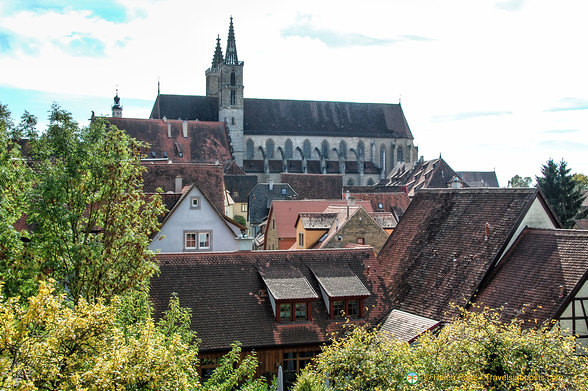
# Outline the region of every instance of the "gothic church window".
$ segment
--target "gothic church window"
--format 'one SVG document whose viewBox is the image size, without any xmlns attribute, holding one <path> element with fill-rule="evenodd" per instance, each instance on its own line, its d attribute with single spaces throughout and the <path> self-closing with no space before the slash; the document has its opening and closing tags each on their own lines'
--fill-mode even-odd
<svg viewBox="0 0 588 391">
<path fill-rule="evenodd" d="M 311 145 L 309 140 L 307 139 L 306 139 L 303 144 L 303 154 L 306 159 L 310 159 L 311 155 Z"/>
<path fill-rule="evenodd" d="M 285 145 L 285 155 L 286 159 L 292 159 L 293 155 L 293 144 L 291 140 L 289 139 L 287 139 Z"/>
<path fill-rule="evenodd" d="M 398 146 L 397 149 L 397 162 L 404 162 L 404 159 L 402 146 Z"/>
<path fill-rule="evenodd" d="M 347 146 L 346 142 L 342 140 L 339 145 L 339 153 L 341 158 L 345 160 L 347 159 Z"/>
<path fill-rule="evenodd" d="M 323 140 L 321 144 L 321 152 L 323 156 L 327 161 L 329 157 L 329 144 L 327 140 Z"/>
<path fill-rule="evenodd" d="M 252 140 L 250 139 L 248 139 L 246 145 L 246 159 L 253 159 L 254 151 L 254 144 Z"/>
<path fill-rule="evenodd" d="M 231 73 L 230 78 L 230 85 L 232 86 L 236 86 L 236 75 L 234 69 Z"/>
<path fill-rule="evenodd" d="M 358 151 L 359 159 L 363 160 L 365 156 L 365 147 L 363 142 L 361 141 L 359 141 L 358 146 Z"/>
<path fill-rule="evenodd" d="M 385 145 L 382 145 L 380 149 L 380 168 L 384 170 L 386 169 L 386 149 Z"/>
<path fill-rule="evenodd" d="M 236 95 L 235 90 L 231 90 L 230 99 L 230 104 L 232 105 L 236 105 Z"/>
<path fill-rule="evenodd" d="M 273 159 L 274 157 L 274 143 L 272 139 L 268 139 L 266 142 L 266 155 L 268 159 Z"/>
</svg>

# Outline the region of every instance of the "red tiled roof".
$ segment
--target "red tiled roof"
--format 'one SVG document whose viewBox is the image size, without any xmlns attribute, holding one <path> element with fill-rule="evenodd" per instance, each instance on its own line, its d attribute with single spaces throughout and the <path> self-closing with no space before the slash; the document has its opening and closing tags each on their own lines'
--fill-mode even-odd
<svg viewBox="0 0 588 391">
<path fill-rule="evenodd" d="M 150 145 L 147 151 L 147 158 L 153 157 L 153 152 L 156 158 L 164 158 L 164 152 L 169 160 L 176 162 L 224 163 L 232 160 L 230 145 L 224 123 L 220 122 L 186 121 L 187 131 L 187 137 L 183 136 L 183 121 L 174 119 L 166 121 L 155 119 L 115 118 L 106 118 L 106 120 L 120 129 L 124 129 L 128 135 L 138 140 L 146 142 Z"/>
<path fill-rule="evenodd" d="M 329 342 L 329 333 L 340 330 L 342 322 L 330 320 L 322 296 L 312 302 L 312 321 L 283 324 L 276 323 L 265 283 L 261 277 L 269 272 L 274 279 L 280 276 L 280 270 L 285 270 L 284 277 L 291 277 L 293 268 L 308 281 L 315 292 L 321 292 L 318 283 L 312 272 L 312 268 L 344 269 L 357 276 L 370 293 L 363 305 L 371 310 L 366 312 L 365 321 L 373 324 L 382 317 L 390 308 L 388 296 L 378 274 L 378 266 L 371 249 L 344 250 L 263 251 L 247 252 L 158 254 L 161 274 L 151 280 L 151 298 L 154 304 L 155 317 L 159 317 L 166 309 L 173 291 L 179 295 L 180 305 L 192 309 L 192 327 L 202 341 L 200 351 L 228 350 L 232 341 L 240 341 L 246 349 L 276 346 L 291 346 Z"/>
<path fill-rule="evenodd" d="M 535 189 L 504 189 L 479 188 L 475 189 L 430 189 L 417 192 L 405 214 L 378 255 L 378 260 L 394 304 L 397 309 L 442 321 L 449 321 L 458 311 L 448 305 L 452 302 L 462 306 L 470 299 L 506 244 L 538 193 Z M 489 224 L 489 236 L 487 240 L 485 226 Z"/>
<path fill-rule="evenodd" d="M 279 238 L 292 238 L 296 236 L 296 229 L 295 224 L 300 212 L 322 212 L 330 205 L 347 205 L 347 201 L 343 200 L 274 200 L 270 209 L 270 215 L 268 219 L 275 215 L 277 232 Z M 374 212 L 370 203 L 366 201 L 356 202 L 356 205 L 360 205 L 369 212 Z"/>
<path fill-rule="evenodd" d="M 391 193 L 387 192 L 359 193 L 350 192 L 349 194 L 359 200 L 366 200 L 371 202 L 372 207 L 375 212 L 392 212 L 400 219 L 410 204 L 410 199 L 405 192 L 395 192 Z"/>
<path fill-rule="evenodd" d="M 225 191 L 222 165 L 190 163 L 156 164 L 152 164 L 148 161 L 141 164 L 148 169 L 143 175 L 145 192 L 155 192 L 157 188 L 161 188 L 164 192 L 175 192 L 176 177 L 180 176 L 182 179 L 182 186 L 195 183 L 198 187 L 206 196 L 217 210 L 224 214 L 224 203 Z"/>
<path fill-rule="evenodd" d="M 525 228 L 513 246 L 492 273 L 488 284 L 481 289 L 474 301 L 478 304 L 495 308 L 503 307 L 501 314 L 502 320 L 509 321 L 514 318 L 525 320 L 537 319 L 539 323 L 557 317 L 581 283 L 586 280 L 588 272 L 588 231 L 580 230 L 538 229 Z"/>
</svg>

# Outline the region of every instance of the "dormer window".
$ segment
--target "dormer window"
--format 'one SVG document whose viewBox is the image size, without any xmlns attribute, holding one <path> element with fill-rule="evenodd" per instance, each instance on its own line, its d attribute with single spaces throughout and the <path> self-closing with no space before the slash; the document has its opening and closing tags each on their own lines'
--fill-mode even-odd
<svg viewBox="0 0 588 391">
<path fill-rule="evenodd" d="M 350 269 L 345 267 L 338 269 L 317 269 L 313 268 L 313 272 L 319 283 L 321 294 L 326 304 L 330 319 L 335 319 L 343 317 L 356 318 L 362 318 L 364 315 L 364 301 L 370 294 L 367 289 L 361 281 Z"/>
<path fill-rule="evenodd" d="M 287 276 L 280 275 L 280 270 L 272 270 L 271 275 L 262 274 L 262 278 L 268 289 L 270 301 L 276 322 L 280 323 L 299 322 L 303 322 L 311 320 L 311 314 L 312 302 L 318 299 L 318 296 L 304 276 L 298 271 L 290 270 L 285 271 Z"/>
</svg>

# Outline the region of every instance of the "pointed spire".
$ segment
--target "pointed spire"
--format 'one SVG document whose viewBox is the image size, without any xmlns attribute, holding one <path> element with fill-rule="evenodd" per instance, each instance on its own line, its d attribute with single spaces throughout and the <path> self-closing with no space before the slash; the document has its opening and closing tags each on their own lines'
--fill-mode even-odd
<svg viewBox="0 0 588 391">
<path fill-rule="evenodd" d="M 223 56 L 220 41 L 220 36 L 217 35 L 217 42 L 215 52 L 213 56 L 211 69 L 213 69 L 218 68 L 218 67 L 223 61 Z"/>
<path fill-rule="evenodd" d="M 238 61 L 234 30 L 233 25 L 233 19 L 231 15 L 230 21 L 229 32 L 228 36 L 227 47 L 225 57 L 225 63 L 228 65 L 238 65 Z"/>
</svg>

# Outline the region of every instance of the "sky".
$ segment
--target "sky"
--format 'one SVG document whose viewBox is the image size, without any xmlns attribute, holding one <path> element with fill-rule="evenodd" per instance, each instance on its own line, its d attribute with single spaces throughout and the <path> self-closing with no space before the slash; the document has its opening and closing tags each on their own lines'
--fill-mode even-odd
<svg viewBox="0 0 588 391">
<path fill-rule="evenodd" d="M 483 0 L 281 1 L 120 0 L 84 1 L 46 0 L 3 0 L 0 4 L 0 103 L 6 104 L 17 121 L 25 110 L 39 117 L 41 131 L 46 126 L 48 111 L 55 101 L 82 125 L 87 125 L 92 112 L 109 116 L 117 88 L 125 117 L 148 118 L 160 83 L 161 93 L 205 95 L 205 70 L 210 66 L 218 34 L 225 50 L 230 16 L 233 17 L 239 60 L 244 61 L 245 97 L 401 104 L 421 155 L 427 160 L 441 156 L 456 171 L 496 171 L 501 187 L 515 175 L 535 177 L 548 159 L 565 160 L 573 172 L 588 173 L 588 54 L 586 50 L 588 3 L 584 0 Z"/>
</svg>

